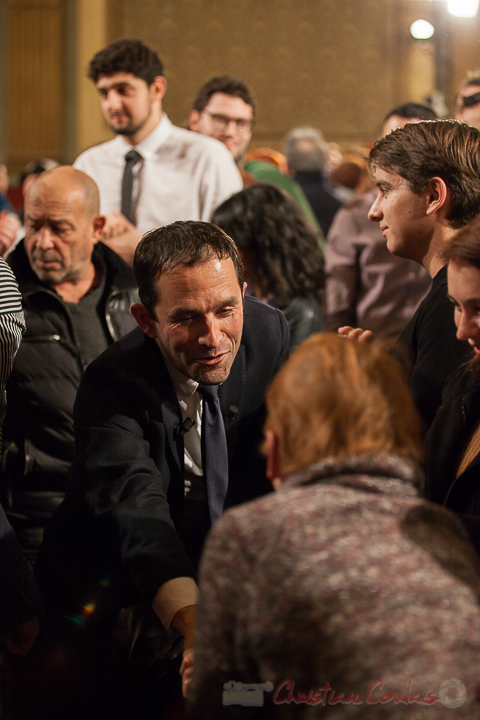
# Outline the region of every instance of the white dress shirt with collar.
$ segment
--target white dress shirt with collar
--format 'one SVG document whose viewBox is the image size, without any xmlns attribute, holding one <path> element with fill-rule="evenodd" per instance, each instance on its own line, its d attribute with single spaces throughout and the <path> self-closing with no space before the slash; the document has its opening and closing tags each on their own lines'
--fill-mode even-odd
<svg viewBox="0 0 480 720">
<path fill-rule="evenodd" d="M 134 198 L 136 195 L 136 226 L 140 234 L 178 220 L 194 220 L 209 221 L 213 212 L 219 204 L 243 187 L 241 176 L 229 151 L 220 141 L 173 125 L 164 112 L 161 120 L 151 133 L 134 148 L 143 156 L 143 163 L 138 163 L 135 170 Z M 97 184 L 100 194 L 100 213 L 111 214 L 121 209 L 121 187 L 126 155 L 132 148 L 121 135 L 117 135 L 114 139 L 85 151 L 75 160 L 74 167 L 88 174 Z"/>
</svg>

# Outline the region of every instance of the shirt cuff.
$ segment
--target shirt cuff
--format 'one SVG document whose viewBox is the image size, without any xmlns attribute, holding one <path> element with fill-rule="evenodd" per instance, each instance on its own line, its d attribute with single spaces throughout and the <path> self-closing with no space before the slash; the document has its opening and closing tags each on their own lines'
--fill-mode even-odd
<svg viewBox="0 0 480 720">
<path fill-rule="evenodd" d="M 194 580 L 190 577 L 178 577 L 165 582 L 159 589 L 152 603 L 153 608 L 166 630 L 170 629 L 171 623 L 176 613 L 181 609 L 198 603 L 198 587 Z"/>
</svg>

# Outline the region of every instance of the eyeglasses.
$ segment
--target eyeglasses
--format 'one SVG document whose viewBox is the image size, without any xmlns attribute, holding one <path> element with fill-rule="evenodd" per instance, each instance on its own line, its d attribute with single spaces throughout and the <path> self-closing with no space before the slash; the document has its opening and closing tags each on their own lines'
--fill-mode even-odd
<svg viewBox="0 0 480 720">
<path fill-rule="evenodd" d="M 224 115 L 214 114 L 206 110 L 201 111 L 210 116 L 214 125 L 217 130 L 222 131 L 226 129 L 231 122 L 233 122 L 239 135 L 247 135 L 252 129 L 255 121 L 239 118 L 232 118 Z"/>
</svg>

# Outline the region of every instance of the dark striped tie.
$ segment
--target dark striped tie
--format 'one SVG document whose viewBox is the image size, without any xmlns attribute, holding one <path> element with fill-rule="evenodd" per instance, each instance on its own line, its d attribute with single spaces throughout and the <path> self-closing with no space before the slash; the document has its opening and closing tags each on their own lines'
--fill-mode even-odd
<svg viewBox="0 0 480 720">
<path fill-rule="evenodd" d="M 135 218 L 134 205 L 132 196 L 133 192 L 133 167 L 139 162 L 143 160 L 142 156 L 135 150 L 130 150 L 125 156 L 125 166 L 122 180 L 121 199 L 121 212 L 131 223 L 135 225 Z"/>
<path fill-rule="evenodd" d="M 228 459 L 225 429 L 218 396 L 218 385 L 198 385 L 198 391 L 203 395 L 202 429 L 201 433 L 203 470 L 206 479 L 207 499 L 212 527 L 222 514 L 228 486 Z"/>
</svg>

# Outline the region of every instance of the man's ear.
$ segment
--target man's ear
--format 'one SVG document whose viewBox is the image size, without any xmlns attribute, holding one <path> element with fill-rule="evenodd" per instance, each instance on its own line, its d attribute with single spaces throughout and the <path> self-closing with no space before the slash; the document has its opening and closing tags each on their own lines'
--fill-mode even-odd
<svg viewBox="0 0 480 720">
<path fill-rule="evenodd" d="M 135 303 L 131 305 L 130 311 L 137 323 L 148 337 L 156 339 L 156 334 L 155 321 L 152 319 L 144 305 L 140 303 Z"/>
<path fill-rule="evenodd" d="M 200 113 L 196 110 L 191 110 L 190 114 L 189 115 L 189 125 L 190 129 L 194 131 L 198 131 L 199 124 L 200 118 Z"/>
<path fill-rule="evenodd" d="M 102 215 L 99 215 L 94 218 L 93 223 L 93 237 L 95 245 L 101 239 L 106 222 L 106 217 Z"/>
<path fill-rule="evenodd" d="M 278 437 L 272 429 L 267 429 L 266 434 L 267 458 L 267 464 L 266 473 L 268 478 L 272 483 L 275 490 L 278 490 L 282 483 L 280 468 L 279 445 Z"/>
<path fill-rule="evenodd" d="M 244 300 L 246 290 L 247 288 L 247 283 L 245 282 L 243 284 L 242 293 L 242 297 Z"/>
<path fill-rule="evenodd" d="M 450 198 L 450 191 L 443 179 L 439 177 L 434 177 L 429 182 L 424 191 L 427 202 L 426 215 L 432 215 L 446 206 Z"/>
<path fill-rule="evenodd" d="M 150 96 L 152 101 L 161 101 L 166 94 L 167 84 L 166 78 L 160 75 L 155 77 L 149 89 L 150 91 Z"/>
</svg>

